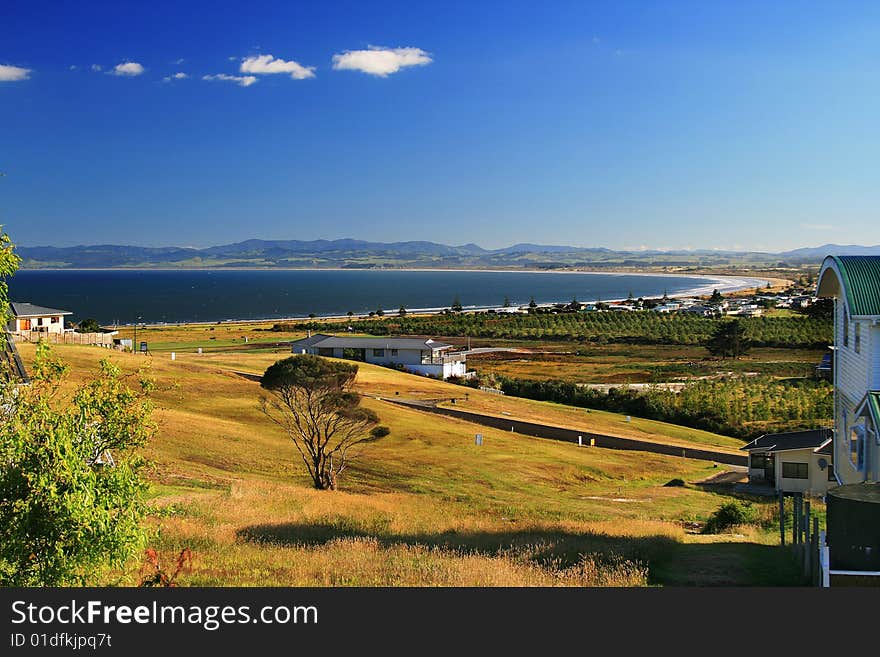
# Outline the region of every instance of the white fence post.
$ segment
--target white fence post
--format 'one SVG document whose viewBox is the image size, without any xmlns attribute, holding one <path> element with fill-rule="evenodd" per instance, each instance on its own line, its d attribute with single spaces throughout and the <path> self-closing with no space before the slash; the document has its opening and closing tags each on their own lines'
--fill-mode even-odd
<svg viewBox="0 0 880 657">
<path fill-rule="evenodd" d="M 830 550 L 826 543 L 826 531 L 821 529 L 819 539 L 819 559 L 820 581 L 820 586 L 823 588 L 830 588 Z"/>
</svg>

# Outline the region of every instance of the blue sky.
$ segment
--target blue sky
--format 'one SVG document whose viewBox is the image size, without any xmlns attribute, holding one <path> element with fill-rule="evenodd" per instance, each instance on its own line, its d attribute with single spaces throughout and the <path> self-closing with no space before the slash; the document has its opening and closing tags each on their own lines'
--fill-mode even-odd
<svg viewBox="0 0 880 657">
<path fill-rule="evenodd" d="M 0 223 L 19 245 L 114 243 L 207 246 L 250 238 L 307 239 L 352 237 L 376 241 L 425 240 L 496 247 L 523 241 L 618 248 L 702 248 L 779 250 L 828 243 L 880 244 L 880 3 L 738 2 L 446 2 L 50 3 L 5 1 L 0 22 L 0 173 Z"/>
</svg>

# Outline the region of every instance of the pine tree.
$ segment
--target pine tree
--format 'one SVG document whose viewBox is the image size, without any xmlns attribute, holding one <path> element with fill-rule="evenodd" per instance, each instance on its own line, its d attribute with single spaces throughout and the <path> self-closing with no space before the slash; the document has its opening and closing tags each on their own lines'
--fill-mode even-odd
<svg viewBox="0 0 880 657">
<path fill-rule="evenodd" d="M 704 345 L 712 355 L 723 359 L 729 357 L 736 359 L 746 354 L 750 347 L 750 342 L 745 333 L 745 326 L 738 320 L 721 322 Z"/>
</svg>

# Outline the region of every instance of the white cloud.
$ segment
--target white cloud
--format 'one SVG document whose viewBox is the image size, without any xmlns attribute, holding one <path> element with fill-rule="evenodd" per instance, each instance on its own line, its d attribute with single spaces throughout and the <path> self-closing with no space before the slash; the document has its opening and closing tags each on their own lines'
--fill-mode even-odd
<svg viewBox="0 0 880 657">
<path fill-rule="evenodd" d="M 430 55 L 422 49 L 413 47 L 397 48 L 392 49 L 373 46 L 369 46 L 367 50 L 354 50 L 332 55 L 333 70 L 357 70 L 372 75 L 384 77 L 396 72 L 405 67 L 427 65 L 433 61 Z"/>
<path fill-rule="evenodd" d="M 184 63 L 185 59 L 183 58 L 178 58 L 175 63 L 178 65 L 180 65 Z"/>
<path fill-rule="evenodd" d="M 125 62 L 117 65 L 109 72 L 113 75 L 120 76 L 126 76 L 131 77 L 143 74 L 145 69 L 140 63 L 134 62 Z"/>
<path fill-rule="evenodd" d="M 244 73 L 259 74 L 270 74 L 289 73 L 292 79 L 299 80 L 315 77 L 314 71 L 315 67 L 304 66 L 292 60 L 288 61 L 279 58 L 275 58 L 270 54 L 265 55 L 251 56 L 243 59 L 239 70 Z"/>
<path fill-rule="evenodd" d="M 69 70 L 74 71 L 78 69 L 78 66 L 76 65 L 70 65 L 69 68 Z"/>
<path fill-rule="evenodd" d="M 33 70 L 25 68 L 9 65 L 4 65 L 0 64 L 0 82 L 5 82 L 27 80 Z"/>
<path fill-rule="evenodd" d="M 254 76 L 234 76 L 220 73 L 222 74 L 210 75 L 206 75 L 202 77 L 202 80 L 218 80 L 234 82 L 243 87 L 247 87 L 257 82 L 257 78 Z"/>
<path fill-rule="evenodd" d="M 91 68 L 91 70 L 95 72 L 99 72 L 102 71 L 102 66 L 98 64 L 92 64 L 90 68 Z"/>
<path fill-rule="evenodd" d="M 186 79 L 190 76 L 183 72 L 178 72 L 172 75 L 164 77 L 163 80 L 165 82 L 170 82 L 176 80 Z"/>
</svg>

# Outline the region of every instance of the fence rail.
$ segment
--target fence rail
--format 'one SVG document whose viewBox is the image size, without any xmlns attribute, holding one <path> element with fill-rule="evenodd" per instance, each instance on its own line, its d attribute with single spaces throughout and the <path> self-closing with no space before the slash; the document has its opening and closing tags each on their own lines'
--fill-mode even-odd
<svg viewBox="0 0 880 657">
<path fill-rule="evenodd" d="M 54 333 L 43 331 L 26 331 L 12 334 L 13 340 L 17 342 L 38 342 L 41 340 L 53 344 L 68 344 L 95 345 L 109 347 L 114 347 L 113 334 L 97 332 L 93 333 L 80 333 L 74 332 Z"/>
<path fill-rule="evenodd" d="M 832 575 L 840 579 L 847 577 L 859 578 L 866 577 L 880 577 L 880 571 L 859 571 L 831 568 L 831 550 L 827 543 L 827 535 L 825 530 L 819 530 L 819 518 L 811 514 L 809 501 L 799 494 L 793 496 L 793 515 L 791 545 L 796 557 L 802 566 L 804 574 L 812 584 L 824 588 L 830 588 Z M 780 509 L 780 534 L 781 544 L 785 546 L 785 514 L 782 493 L 779 497 Z"/>
</svg>

